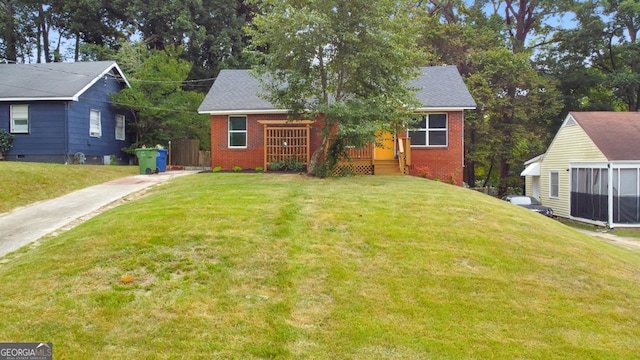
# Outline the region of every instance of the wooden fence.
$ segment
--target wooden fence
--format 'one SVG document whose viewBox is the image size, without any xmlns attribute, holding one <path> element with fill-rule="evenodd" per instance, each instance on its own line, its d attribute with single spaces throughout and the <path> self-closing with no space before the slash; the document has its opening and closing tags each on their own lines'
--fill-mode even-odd
<svg viewBox="0 0 640 360">
<path fill-rule="evenodd" d="M 169 165 L 186 166 L 203 166 L 201 167 L 211 166 L 210 152 L 204 151 L 200 151 L 200 141 L 197 139 L 182 139 L 178 140 L 173 140 L 171 144 L 170 163 Z"/>
</svg>

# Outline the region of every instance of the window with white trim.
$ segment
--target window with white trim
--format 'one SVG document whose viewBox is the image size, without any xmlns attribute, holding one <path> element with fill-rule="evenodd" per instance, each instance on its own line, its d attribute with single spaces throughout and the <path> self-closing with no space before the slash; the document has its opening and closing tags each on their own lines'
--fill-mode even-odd
<svg viewBox="0 0 640 360">
<path fill-rule="evenodd" d="M 550 171 L 549 174 L 549 197 L 552 198 L 559 198 L 559 172 L 557 171 Z"/>
<path fill-rule="evenodd" d="M 11 119 L 10 124 L 10 133 L 29 133 L 29 105 L 23 104 L 25 105 L 11 105 L 10 110 L 10 115 Z"/>
<path fill-rule="evenodd" d="M 100 111 L 96 110 L 91 110 L 90 113 L 90 136 L 93 137 L 101 137 L 102 134 L 101 129 L 101 115 Z"/>
<path fill-rule="evenodd" d="M 229 141 L 228 143 L 230 148 L 247 148 L 247 116 L 229 116 L 228 121 L 228 137 Z"/>
<path fill-rule="evenodd" d="M 125 116 L 123 115 L 116 115 L 115 120 L 115 136 L 116 140 L 125 140 Z"/>
<path fill-rule="evenodd" d="M 422 146 L 426 147 L 433 146 L 448 146 L 448 118 L 446 113 L 433 114 L 429 114 L 423 115 L 421 121 L 414 125 L 415 127 L 409 130 L 409 136 L 411 139 L 411 146 Z"/>
</svg>

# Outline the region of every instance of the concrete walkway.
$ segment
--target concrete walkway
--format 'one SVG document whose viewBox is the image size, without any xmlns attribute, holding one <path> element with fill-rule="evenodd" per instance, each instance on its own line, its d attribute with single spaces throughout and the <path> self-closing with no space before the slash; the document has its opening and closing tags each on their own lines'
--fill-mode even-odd
<svg viewBox="0 0 640 360">
<path fill-rule="evenodd" d="M 162 173 L 149 175 L 136 175 L 112 181 L 73 192 L 61 197 L 32 204 L 0 215 L 0 257 L 16 250 L 60 229 L 71 227 L 80 220 L 86 220 L 98 214 L 110 205 L 115 206 L 117 201 L 129 195 L 176 177 L 197 173 L 197 171 L 170 171 Z"/>
<path fill-rule="evenodd" d="M 613 244 L 619 246 L 632 250 L 636 251 L 640 251 L 640 238 L 623 237 L 612 234 L 606 232 L 592 231 L 576 228 L 574 229 L 578 231 L 591 236 L 600 240 L 608 242 Z"/>
</svg>

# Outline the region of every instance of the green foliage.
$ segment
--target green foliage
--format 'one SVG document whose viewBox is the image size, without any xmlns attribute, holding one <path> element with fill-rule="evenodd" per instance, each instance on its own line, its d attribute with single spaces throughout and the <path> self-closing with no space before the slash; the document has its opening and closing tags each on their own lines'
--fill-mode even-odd
<svg viewBox="0 0 640 360">
<path fill-rule="evenodd" d="M 277 160 L 271 161 L 268 165 L 268 169 L 272 171 L 302 171 L 306 168 L 304 162 L 300 162 L 295 156 L 291 156 L 287 159 L 283 160 Z"/>
<path fill-rule="evenodd" d="M 286 164 L 286 169 L 290 171 L 296 171 L 298 172 L 304 170 L 305 166 L 303 162 L 299 162 L 295 156 L 290 156 Z"/>
<path fill-rule="evenodd" d="M 211 170 L 213 171 L 211 172 L 218 173 L 222 171 L 222 168 L 219 166 L 215 167 Z"/>
<path fill-rule="evenodd" d="M 4 154 L 10 150 L 13 146 L 13 141 L 15 137 L 13 134 L 11 134 L 4 129 L 0 127 L 0 155 Z"/>
<path fill-rule="evenodd" d="M 291 110 L 291 117 L 311 119 L 321 118 L 326 125 L 323 129 L 323 143 L 312 156 L 309 171 L 313 173 L 321 152 L 332 131 L 355 144 L 374 140 L 376 131 L 409 121 L 412 110 L 416 105 L 414 90 L 408 87 L 407 81 L 417 76 L 416 67 L 421 54 L 416 47 L 415 23 L 410 19 L 410 5 L 389 0 L 358 0 L 338 3 L 321 0 L 303 1 L 269 1 L 253 2 L 262 13 L 254 18 L 250 33 L 254 50 L 266 50 L 259 53 L 263 66 L 257 68 L 267 99 L 278 107 Z"/>
<path fill-rule="evenodd" d="M 575 13 L 576 27 L 559 31 L 556 36 L 557 42 L 545 48 L 540 57 L 539 61 L 549 68 L 551 73 L 559 79 L 565 96 L 566 108 L 565 112 L 573 110 L 597 110 L 640 111 L 640 68 L 638 60 L 640 56 L 640 2 L 633 0 L 605 0 L 597 1 L 576 2 L 571 10 Z"/>
<path fill-rule="evenodd" d="M 242 167 L 238 166 L 234 166 L 233 169 L 234 172 L 241 172 L 243 170 Z"/>
<path fill-rule="evenodd" d="M 256 167 L 255 171 L 258 172 L 262 172 L 264 171 L 263 167 Z"/>
<path fill-rule="evenodd" d="M 286 167 L 286 163 L 285 161 L 281 161 L 275 160 L 276 161 L 271 161 L 268 165 L 268 169 L 272 171 L 281 171 L 285 169 Z"/>
<path fill-rule="evenodd" d="M 163 51 L 153 51 L 141 58 L 142 62 L 136 64 L 135 59 L 128 57 L 129 61 L 127 65 L 131 72 L 130 77 L 131 87 L 111 96 L 115 105 L 129 110 L 133 113 L 134 119 L 130 128 L 135 134 L 131 150 L 143 144 L 167 143 L 173 139 L 191 138 L 200 140 L 202 149 L 210 149 L 210 141 L 209 132 L 210 124 L 206 115 L 197 114 L 196 110 L 204 98 L 202 94 L 196 92 L 183 90 L 182 83 L 187 77 L 191 69 L 191 64 L 179 58 L 183 49 L 169 48 Z M 125 47 L 127 54 L 136 56 L 137 52 Z"/>
</svg>

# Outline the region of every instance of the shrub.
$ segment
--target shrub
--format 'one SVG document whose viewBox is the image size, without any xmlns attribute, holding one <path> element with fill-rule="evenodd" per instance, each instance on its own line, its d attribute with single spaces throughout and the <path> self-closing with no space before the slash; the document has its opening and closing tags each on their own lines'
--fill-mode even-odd
<svg viewBox="0 0 640 360">
<path fill-rule="evenodd" d="M 212 169 L 214 170 L 211 170 L 215 173 L 221 172 L 222 170 L 223 169 L 219 166 L 216 167 Z"/>
<path fill-rule="evenodd" d="M 416 168 L 418 176 L 421 177 L 428 179 L 434 179 L 433 174 L 428 166 L 420 166 Z"/>
<path fill-rule="evenodd" d="M 234 172 L 241 172 L 243 170 L 242 167 L 238 166 L 234 166 L 233 169 Z"/>
<path fill-rule="evenodd" d="M 304 163 L 300 162 L 297 161 L 296 157 L 293 156 L 289 158 L 289 160 L 286 165 L 287 170 L 292 171 L 303 171 L 305 166 Z"/>
<path fill-rule="evenodd" d="M 4 129 L 0 129 L 0 155 L 1 155 L 7 152 L 11 149 L 13 145 L 14 135 L 11 134 Z"/>
<path fill-rule="evenodd" d="M 283 161 L 271 161 L 268 166 L 269 170 L 276 171 L 281 171 L 285 169 L 286 167 L 286 163 Z"/>
<path fill-rule="evenodd" d="M 261 167 L 256 167 L 255 171 L 258 172 L 263 172 L 264 169 Z"/>
</svg>

